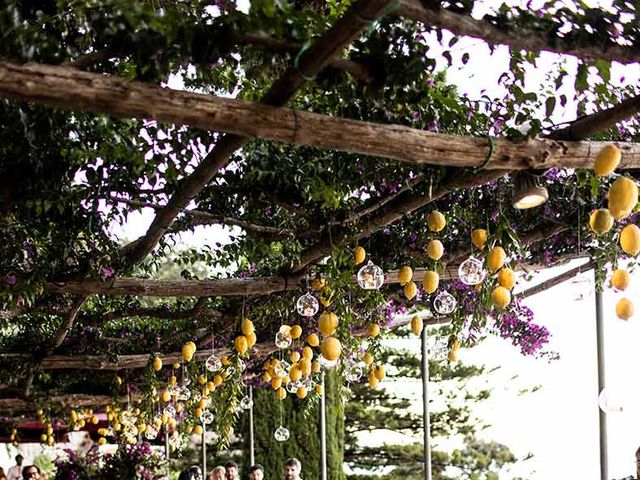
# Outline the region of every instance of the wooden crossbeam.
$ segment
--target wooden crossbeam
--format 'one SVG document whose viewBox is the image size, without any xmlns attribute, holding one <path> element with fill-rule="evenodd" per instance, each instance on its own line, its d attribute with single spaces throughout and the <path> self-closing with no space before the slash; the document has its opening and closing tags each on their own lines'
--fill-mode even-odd
<svg viewBox="0 0 640 480">
<path fill-rule="evenodd" d="M 591 41 L 576 41 L 569 36 L 562 37 L 557 35 L 551 36 L 548 31 L 522 27 L 512 28 L 501 28 L 485 19 L 477 20 L 470 15 L 454 12 L 443 8 L 433 9 L 426 8 L 420 0 L 400 0 L 400 7 L 395 13 L 400 16 L 422 22 L 430 26 L 451 31 L 456 35 L 478 38 L 491 45 L 507 45 L 515 50 L 538 51 L 547 51 L 560 54 L 565 54 L 588 60 L 602 59 L 624 63 L 632 63 L 640 61 L 640 49 L 634 46 L 624 46 L 611 41 L 599 43 Z"/>
<path fill-rule="evenodd" d="M 0 97 L 51 104 L 63 107 L 105 113 L 122 118 L 152 118 L 160 121 L 228 132 L 232 134 L 265 139 L 393 159 L 414 164 L 426 164 L 453 167 L 473 167 L 485 163 L 489 145 L 488 139 L 435 133 L 398 125 L 388 125 L 334 117 L 239 100 L 173 90 L 108 76 L 79 71 L 68 67 L 0 62 Z M 548 139 L 531 139 L 519 141 L 496 137 L 494 152 L 486 169 L 505 170 L 554 167 L 577 168 L 591 167 L 595 153 L 607 142 L 573 142 Z M 640 144 L 616 142 L 622 151 L 622 160 L 619 168 L 640 168 Z M 167 206 L 159 210 L 156 218 L 164 218 Z M 199 192 L 203 177 L 188 198 Z"/>
</svg>

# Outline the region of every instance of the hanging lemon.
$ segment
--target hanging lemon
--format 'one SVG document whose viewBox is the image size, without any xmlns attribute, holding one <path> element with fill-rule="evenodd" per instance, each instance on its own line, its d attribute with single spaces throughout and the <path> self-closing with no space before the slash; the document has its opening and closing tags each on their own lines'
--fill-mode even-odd
<svg viewBox="0 0 640 480">
<path fill-rule="evenodd" d="M 325 287 L 326 283 L 325 279 L 321 278 L 314 278 L 311 283 L 311 288 L 315 291 L 319 291 L 323 289 Z"/>
<path fill-rule="evenodd" d="M 454 339 L 451 346 L 448 356 L 448 360 L 453 362 L 454 361 L 458 361 L 459 355 L 460 343 L 458 339 Z"/>
<path fill-rule="evenodd" d="M 380 331 L 380 326 L 377 324 L 370 324 L 367 329 L 367 333 L 368 337 L 373 338 L 379 335 Z"/>
<path fill-rule="evenodd" d="M 200 425 L 195 425 L 193 429 L 193 433 L 196 435 L 202 435 L 203 433 L 203 427 Z"/>
<path fill-rule="evenodd" d="M 307 391 L 305 387 L 299 387 L 296 392 L 296 396 L 300 399 L 302 399 L 306 398 L 307 394 Z"/>
<path fill-rule="evenodd" d="M 185 343 L 182 348 L 182 357 L 185 362 L 190 362 L 192 359 L 194 355 L 196 350 L 196 345 L 191 341 L 186 343 Z"/>
<path fill-rule="evenodd" d="M 366 352 L 363 356 L 363 361 L 366 365 L 370 365 L 373 361 L 373 356 L 370 352 Z"/>
<path fill-rule="evenodd" d="M 378 365 L 374 367 L 374 374 L 376 378 L 380 381 L 384 379 L 386 374 L 383 365 Z"/>
<path fill-rule="evenodd" d="M 622 291 L 626 289 L 630 282 L 630 277 L 629 272 L 625 269 L 616 269 L 612 275 L 611 281 L 611 285 L 615 288 Z"/>
<path fill-rule="evenodd" d="M 314 360 L 312 363 L 312 371 L 313 373 L 317 373 L 320 371 L 321 367 L 320 363 L 319 362 Z"/>
<path fill-rule="evenodd" d="M 499 285 L 511 291 L 515 285 L 515 274 L 512 269 L 508 268 L 509 267 L 504 267 L 499 271 L 498 276 L 498 281 Z"/>
<path fill-rule="evenodd" d="M 412 281 L 405 285 L 404 290 L 405 297 L 409 300 L 411 300 L 416 296 L 417 292 L 417 285 Z"/>
<path fill-rule="evenodd" d="M 235 348 L 237 352 L 241 355 L 243 355 L 247 352 L 248 348 L 248 344 L 247 339 L 244 335 L 239 335 L 241 336 L 236 337 L 234 343 Z"/>
<path fill-rule="evenodd" d="M 412 281 L 413 276 L 413 272 L 410 266 L 404 266 L 399 269 L 398 274 L 398 280 L 401 286 L 403 286 L 407 284 Z"/>
<path fill-rule="evenodd" d="M 250 319 L 245 317 L 242 321 L 241 324 L 241 330 L 243 334 L 243 335 L 247 336 L 252 334 L 255 332 L 255 328 L 253 323 Z"/>
<path fill-rule="evenodd" d="M 307 377 L 311 375 L 312 371 L 312 364 L 310 359 L 306 358 L 302 358 L 299 364 L 301 371 L 303 376 Z"/>
<path fill-rule="evenodd" d="M 290 359 L 292 363 L 296 363 L 300 360 L 301 356 L 299 352 L 295 351 L 292 351 L 289 356 Z"/>
<path fill-rule="evenodd" d="M 336 314 L 332 312 L 323 312 L 320 316 L 318 320 L 318 327 L 320 331 L 323 335 L 332 335 L 335 331 L 337 327 L 338 323 L 338 318 Z"/>
<path fill-rule="evenodd" d="M 608 195 L 608 204 L 609 210 L 614 219 L 619 220 L 627 217 L 635 207 L 638 201 L 638 188 L 635 181 L 627 177 L 619 177 L 611 185 Z"/>
<path fill-rule="evenodd" d="M 322 396 L 324 392 L 323 386 L 321 384 L 317 384 L 314 389 L 315 389 L 316 394 Z"/>
<path fill-rule="evenodd" d="M 443 256 L 444 250 L 443 244 L 438 240 L 431 240 L 427 245 L 427 255 L 433 260 L 439 260 Z"/>
<path fill-rule="evenodd" d="M 423 280 L 423 288 L 425 289 L 426 293 L 430 294 L 434 293 L 437 289 L 439 284 L 439 274 L 434 271 L 426 271 Z"/>
<path fill-rule="evenodd" d="M 157 356 L 154 356 L 153 362 L 152 364 L 154 371 L 158 372 L 159 371 L 162 369 L 163 364 L 161 358 Z"/>
<path fill-rule="evenodd" d="M 312 347 L 316 347 L 320 344 L 318 335 L 314 333 L 308 335 L 306 340 L 307 344 L 311 346 Z"/>
<path fill-rule="evenodd" d="M 375 389 L 377 386 L 379 382 L 379 381 L 376 377 L 373 371 L 372 370 L 369 374 L 368 378 L 368 382 L 370 389 Z"/>
<path fill-rule="evenodd" d="M 509 304 L 511 300 L 511 296 L 510 291 L 506 288 L 502 286 L 498 286 L 493 290 L 492 294 L 492 298 L 493 302 L 497 307 L 501 309 L 505 308 Z"/>
<path fill-rule="evenodd" d="M 606 145 L 601 149 L 596 157 L 594 164 L 594 171 L 597 176 L 608 176 L 616 169 L 621 159 L 621 152 L 615 145 Z"/>
<path fill-rule="evenodd" d="M 418 315 L 414 315 L 411 320 L 411 329 L 414 334 L 419 336 L 422 332 L 423 326 L 423 322 L 422 318 Z"/>
<path fill-rule="evenodd" d="M 326 360 L 331 361 L 337 360 L 340 357 L 342 346 L 340 342 L 337 338 L 329 336 L 323 340 L 321 347 L 321 351 L 322 355 Z"/>
<path fill-rule="evenodd" d="M 628 224 L 630 225 L 625 226 L 621 232 L 619 240 L 622 250 L 629 255 L 636 256 L 640 251 L 640 228 L 633 224 Z"/>
<path fill-rule="evenodd" d="M 487 230 L 483 229 L 474 229 L 471 234 L 471 239 L 474 246 L 480 250 L 484 249 L 488 236 Z"/>
<path fill-rule="evenodd" d="M 281 387 L 276 390 L 276 394 L 277 396 L 280 400 L 284 400 L 286 398 L 287 394 L 286 390 L 282 387 Z"/>
<path fill-rule="evenodd" d="M 289 373 L 289 377 L 291 381 L 295 382 L 299 381 L 302 377 L 302 371 L 300 367 L 297 363 L 294 363 L 290 368 Z"/>
<path fill-rule="evenodd" d="M 313 357 L 313 351 L 310 347 L 306 346 L 302 348 L 302 358 L 305 359 L 311 360 Z"/>
<path fill-rule="evenodd" d="M 291 328 L 290 333 L 290 337 L 293 339 L 299 339 L 302 334 L 302 329 L 300 325 L 293 325 Z"/>
<path fill-rule="evenodd" d="M 438 232 L 444 229 L 446 225 L 446 221 L 445 217 L 442 213 L 437 210 L 433 210 L 429 215 L 427 219 L 427 224 L 429 228 L 432 232 Z"/>
<path fill-rule="evenodd" d="M 502 268 L 504 264 L 506 258 L 506 254 L 503 248 L 499 246 L 497 246 L 492 249 L 489 252 L 486 259 L 487 266 L 491 272 L 495 272 Z"/>
<path fill-rule="evenodd" d="M 592 231 L 598 234 L 603 234 L 607 232 L 612 228 L 614 220 L 611 214 L 608 209 L 598 209 L 591 212 L 589 219 L 589 226 Z"/>
<path fill-rule="evenodd" d="M 277 377 L 273 377 L 270 384 L 272 388 L 272 389 L 277 390 L 282 387 L 282 378 Z"/>
<path fill-rule="evenodd" d="M 248 347 L 251 348 L 256 344 L 257 338 L 255 333 L 253 333 L 244 336 L 247 338 Z"/>
<path fill-rule="evenodd" d="M 631 301 L 626 298 L 621 298 L 616 305 L 616 314 L 619 318 L 623 320 L 627 320 L 633 316 L 634 312 L 634 307 Z"/>
<path fill-rule="evenodd" d="M 357 246 L 354 250 L 354 261 L 355 265 L 358 265 L 365 261 L 366 256 L 366 252 L 364 248 L 360 246 Z"/>
</svg>

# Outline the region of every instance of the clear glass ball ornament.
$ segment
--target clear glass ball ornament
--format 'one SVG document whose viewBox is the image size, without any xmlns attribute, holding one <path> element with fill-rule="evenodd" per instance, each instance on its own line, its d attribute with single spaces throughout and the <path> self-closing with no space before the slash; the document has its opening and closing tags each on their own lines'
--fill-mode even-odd
<svg viewBox="0 0 640 480">
<path fill-rule="evenodd" d="M 608 388 L 603 388 L 598 397 L 598 406 L 604 413 L 608 414 L 612 414 L 621 413 L 625 410 L 623 401 L 619 391 L 614 388 L 606 387 Z"/>
<path fill-rule="evenodd" d="M 344 368 L 344 376 L 347 381 L 351 383 L 357 382 L 361 379 L 363 374 L 363 370 L 362 366 L 359 362 L 349 361 Z"/>
<path fill-rule="evenodd" d="M 179 388 L 177 396 L 177 399 L 182 401 L 186 401 L 190 399 L 191 397 L 191 392 L 187 386 L 185 385 L 184 385 Z"/>
<path fill-rule="evenodd" d="M 310 317 L 314 316 L 318 312 L 319 306 L 318 300 L 310 293 L 308 291 L 307 293 L 299 297 L 297 301 L 296 306 L 297 311 L 301 316 Z"/>
<path fill-rule="evenodd" d="M 201 422 L 205 425 L 210 425 L 214 420 L 214 414 L 209 410 L 204 410 L 201 416 L 200 417 Z"/>
<path fill-rule="evenodd" d="M 283 426 L 279 426 L 275 431 L 274 434 L 274 438 L 279 442 L 283 442 L 289 439 L 290 435 L 290 433 L 288 429 Z"/>
<path fill-rule="evenodd" d="M 246 395 L 241 399 L 240 403 L 240 407 L 245 410 L 249 410 L 253 407 L 253 402 L 251 398 L 247 395 Z"/>
<path fill-rule="evenodd" d="M 154 424 L 147 425 L 147 426 L 145 430 L 145 437 L 149 440 L 154 440 L 157 438 L 159 431 Z"/>
<path fill-rule="evenodd" d="M 135 424 L 126 424 L 125 426 L 126 434 L 134 437 L 138 435 L 139 431 L 139 430 Z"/>
<path fill-rule="evenodd" d="M 236 372 L 236 368 L 235 367 L 230 365 L 229 367 L 228 365 L 226 371 L 228 376 L 229 377 L 233 376 Z"/>
<path fill-rule="evenodd" d="M 176 413 L 176 410 L 174 406 L 170 405 L 167 405 L 163 410 L 163 414 L 169 417 L 175 417 Z"/>
<path fill-rule="evenodd" d="M 291 337 L 281 332 L 278 332 L 275 337 L 275 346 L 281 349 L 285 349 L 289 347 L 291 345 L 292 341 Z"/>
<path fill-rule="evenodd" d="M 284 361 L 280 361 L 274 368 L 274 372 L 277 378 L 283 378 L 287 376 L 290 367 L 289 363 L 283 360 Z"/>
<path fill-rule="evenodd" d="M 304 386 L 304 383 L 301 381 L 290 381 L 286 386 L 286 388 L 288 392 L 293 394 L 297 392 L 299 388 Z"/>
<path fill-rule="evenodd" d="M 210 372 L 215 372 L 221 369 L 222 367 L 222 363 L 220 358 L 214 354 L 212 354 L 207 358 L 205 363 L 206 369 Z"/>
<path fill-rule="evenodd" d="M 357 274 L 357 281 L 360 287 L 365 290 L 373 290 L 381 288 L 384 282 L 384 273 L 382 269 L 369 260 L 367 264 L 360 269 Z"/>
<path fill-rule="evenodd" d="M 482 261 L 472 256 L 471 256 L 460 264 L 458 271 L 458 276 L 463 283 L 467 285 L 478 285 L 483 281 L 486 275 L 486 271 L 483 267 Z"/>
<path fill-rule="evenodd" d="M 438 294 L 434 300 L 433 305 L 434 309 L 438 314 L 442 315 L 446 315 L 450 314 L 455 310 L 457 303 L 456 299 L 448 291 L 444 290 Z"/>
<path fill-rule="evenodd" d="M 178 395 L 180 391 L 180 387 L 176 385 L 175 385 L 168 387 L 168 391 L 171 396 L 176 396 Z"/>
<path fill-rule="evenodd" d="M 183 386 L 189 386 L 191 384 L 191 380 L 188 376 L 184 376 L 184 377 L 181 383 L 182 383 Z"/>
<path fill-rule="evenodd" d="M 308 377 L 302 381 L 304 387 L 309 391 L 313 389 L 315 387 L 316 383 L 313 379 L 312 377 Z"/>
</svg>

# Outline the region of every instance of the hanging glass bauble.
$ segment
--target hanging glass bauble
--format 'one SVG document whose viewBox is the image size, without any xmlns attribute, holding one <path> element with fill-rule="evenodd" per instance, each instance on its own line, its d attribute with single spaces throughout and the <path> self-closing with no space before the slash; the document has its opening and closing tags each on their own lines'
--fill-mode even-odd
<svg viewBox="0 0 640 480">
<path fill-rule="evenodd" d="M 171 386 L 170 385 L 167 389 L 169 394 L 172 396 L 176 396 L 179 394 L 180 388 L 179 386 L 175 385 Z"/>
<path fill-rule="evenodd" d="M 318 300 L 309 292 L 298 298 L 296 305 L 297 312 L 302 316 L 308 317 L 312 317 L 318 312 L 319 306 Z"/>
<path fill-rule="evenodd" d="M 149 440 L 155 440 L 157 437 L 159 432 L 155 425 L 152 424 L 147 426 L 145 430 L 145 437 Z"/>
<path fill-rule="evenodd" d="M 183 377 L 182 382 L 181 382 L 183 386 L 189 386 L 191 384 L 191 380 L 188 376 L 184 376 L 183 374 Z"/>
<path fill-rule="evenodd" d="M 289 363 L 283 360 L 283 361 L 278 362 L 274 368 L 274 372 L 277 378 L 283 378 L 287 376 L 290 367 Z"/>
<path fill-rule="evenodd" d="M 124 426 L 127 434 L 135 437 L 136 436 L 138 435 L 139 431 L 139 430 L 135 424 L 128 424 Z"/>
<path fill-rule="evenodd" d="M 240 407 L 245 410 L 248 410 L 252 408 L 253 404 L 253 402 L 251 398 L 247 395 L 246 395 L 241 399 L 240 403 Z"/>
<path fill-rule="evenodd" d="M 290 381 L 286 386 L 287 391 L 292 394 L 297 392 L 299 388 L 304 386 L 304 383 L 300 381 Z"/>
<path fill-rule="evenodd" d="M 599 407 L 604 413 L 609 414 L 621 413 L 624 411 L 624 407 L 622 399 L 620 392 L 615 390 L 609 387 L 602 389 L 598 397 L 598 403 Z"/>
<path fill-rule="evenodd" d="M 315 387 L 316 383 L 312 378 L 311 376 L 309 377 L 308 377 L 302 381 L 304 387 L 309 391 L 310 391 Z"/>
<path fill-rule="evenodd" d="M 438 314 L 442 315 L 446 315 L 450 314 L 455 310 L 457 302 L 455 298 L 448 291 L 444 290 L 438 294 L 434 300 L 433 305 L 434 309 Z"/>
<path fill-rule="evenodd" d="M 291 337 L 281 332 L 278 332 L 275 337 L 275 346 L 281 349 L 285 349 L 289 347 L 291 345 L 292 341 Z"/>
<path fill-rule="evenodd" d="M 274 434 L 274 438 L 279 442 L 283 442 L 289 439 L 290 435 L 290 433 L 288 429 L 283 426 L 279 426 L 275 431 Z"/>
<path fill-rule="evenodd" d="M 473 256 L 471 256 L 460 264 L 458 271 L 458 276 L 463 283 L 467 285 L 478 285 L 483 281 L 486 275 L 486 271 L 483 267 L 483 262 Z"/>
<path fill-rule="evenodd" d="M 229 377 L 233 376 L 236 372 L 236 368 L 235 367 L 230 365 L 229 367 L 228 365 L 226 369 L 227 375 Z"/>
<path fill-rule="evenodd" d="M 191 392 L 187 386 L 183 384 L 183 386 L 179 388 L 177 396 L 178 401 L 179 400 L 186 401 L 190 399 L 191 397 Z"/>
<path fill-rule="evenodd" d="M 357 282 L 362 289 L 369 290 L 380 289 L 384 282 L 384 273 L 382 269 L 374 264 L 370 259 L 368 263 L 359 270 L 357 276 Z"/>
<path fill-rule="evenodd" d="M 204 410 L 201 416 L 200 417 L 201 422 L 205 425 L 210 425 L 214 420 L 214 414 L 209 410 Z"/>
<path fill-rule="evenodd" d="M 212 354 L 207 358 L 205 363 L 206 369 L 210 372 L 215 372 L 221 369 L 222 367 L 222 363 L 220 358 L 214 354 Z"/>
<path fill-rule="evenodd" d="M 167 405 L 163 410 L 163 414 L 169 417 L 175 417 L 176 413 L 176 410 L 174 406 L 170 405 Z"/>
<path fill-rule="evenodd" d="M 351 383 L 358 382 L 361 378 L 363 374 L 363 368 L 359 362 L 350 361 L 345 365 L 344 372 L 344 376 L 347 381 Z"/>
</svg>

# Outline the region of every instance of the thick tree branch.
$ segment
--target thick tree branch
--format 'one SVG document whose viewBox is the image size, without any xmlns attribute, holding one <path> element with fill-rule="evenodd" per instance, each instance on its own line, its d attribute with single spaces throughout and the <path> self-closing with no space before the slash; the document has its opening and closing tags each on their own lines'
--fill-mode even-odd
<svg viewBox="0 0 640 480">
<path fill-rule="evenodd" d="M 603 59 L 623 63 L 634 63 L 640 61 L 640 50 L 633 46 L 623 46 L 613 42 L 577 41 L 571 37 L 555 35 L 551 36 L 548 31 L 521 27 L 513 28 L 503 28 L 499 27 L 487 19 L 477 20 L 470 16 L 443 9 L 433 10 L 425 7 L 420 0 L 400 0 L 400 9 L 396 11 L 397 15 L 412 19 L 440 29 L 448 30 L 456 35 L 472 37 L 480 39 L 491 45 L 507 45 L 516 50 L 537 51 L 547 51 L 562 54 L 572 55 L 587 60 Z"/>
</svg>

